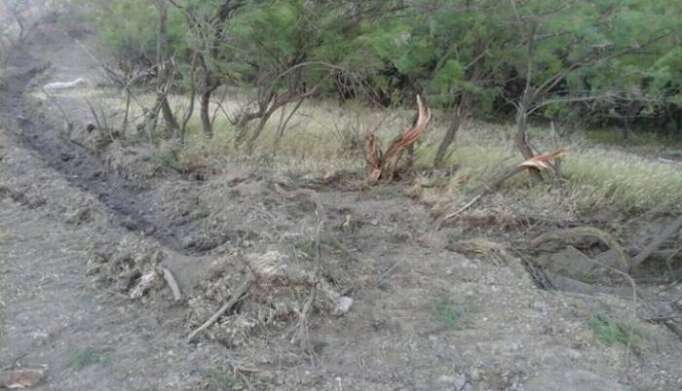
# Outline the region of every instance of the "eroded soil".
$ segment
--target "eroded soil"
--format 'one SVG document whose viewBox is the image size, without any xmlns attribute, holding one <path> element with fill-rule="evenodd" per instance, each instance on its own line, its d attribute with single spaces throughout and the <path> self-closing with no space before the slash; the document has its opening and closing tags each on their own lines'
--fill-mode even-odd
<svg viewBox="0 0 682 391">
<path fill-rule="evenodd" d="M 0 147 L 0 217 L 2 333 L 0 367 L 47 365 L 48 372 L 42 390 L 197 390 L 202 389 L 337 390 L 682 390 L 682 345 L 675 333 L 660 324 L 644 322 L 633 316 L 635 303 L 621 292 L 584 294 L 539 289 L 522 261 L 508 247 L 481 240 L 474 246 L 452 246 L 453 239 L 474 239 L 472 232 L 452 226 L 436 233 L 428 206 L 406 196 L 403 184 L 366 189 L 359 177 L 332 179 L 284 176 L 260 169 L 236 165 L 198 180 L 161 167 L 150 172 L 143 148 L 114 143 L 98 154 L 64 135 L 63 114 L 80 130 L 90 121 L 83 100 L 75 95 L 36 98 L 40 84 L 84 74 L 97 79 L 97 64 L 83 50 L 83 46 L 56 25 L 46 24 L 35 38 L 14 54 L 2 92 Z M 625 345 L 617 342 L 609 346 L 597 337 L 589 323 L 598 315 L 620 320 L 635 332 Z M 189 344 L 186 336 L 225 303 L 243 282 L 256 276 L 247 294 L 235 307 Z M 184 297 L 177 303 L 159 272 L 165 267 L 176 276 Z M 642 288 L 643 292 L 665 303 L 682 294 L 677 286 L 665 291 Z M 349 312 L 337 313 L 339 297 L 353 298 Z M 133 155 L 128 164 L 112 166 L 112 155 Z"/>
</svg>

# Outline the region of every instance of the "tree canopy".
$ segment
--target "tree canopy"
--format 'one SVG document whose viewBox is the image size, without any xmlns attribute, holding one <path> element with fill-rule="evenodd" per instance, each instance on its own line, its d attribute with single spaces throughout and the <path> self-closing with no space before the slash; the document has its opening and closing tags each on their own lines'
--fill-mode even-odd
<svg viewBox="0 0 682 391">
<path fill-rule="evenodd" d="M 365 99 L 369 104 L 388 105 L 412 104 L 415 93 L 423 94 L 430 105 L 453 113 L 453 121 L 466 114 L 488 119 L 515 119 L 522 134 L 528 120 L 573 121 L 580 117 L 587 126 L 624 123 L 629 132 L 631 125 L 643 130 L 682 134 L 682 15 L 682 3 L 644 0 L 403 0 L 372 2 L 353 0 L 334 1 L 318 0 L 108 0 L 97 16 L 101 36 L 116 55 L 129 60 L 154 62 L 159 19 L 154 17 L 159 2 L 170 3 L 167 27 L 169 57 L 182 69 L 198 68 L 198 73 L 204 75 L 203 92 L 208 95 L 219 86 L 232 84 L 257 88 L 263 95 L 260 108 L 244 115 L 243 122 L 270 116 L 270 109 L 284 102 L 314 95 L 342 99 Z"/>
</svg>

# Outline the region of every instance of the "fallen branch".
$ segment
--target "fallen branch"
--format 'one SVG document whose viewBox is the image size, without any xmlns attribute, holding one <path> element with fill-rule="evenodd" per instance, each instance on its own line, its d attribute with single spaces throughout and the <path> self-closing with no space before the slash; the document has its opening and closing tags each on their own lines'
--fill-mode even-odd
<svg viewBox="0 0 682 391">
<path fill-rule="evenodd" d="M 174 276 L 170 270 L 164 267 L 161 268 L 165 280 L 167 284 L 171 290 L 175 301 L 178 302 L 182 300 L 182 295 L 176 280 Z"/>
<path fill-rule="evenodd" d="M 519 165 L 505 171 L 496 178 L 493 179 L 490 184 L 484 185 L 484 190 L 477 195 L 469 202 L 459 209 L 445 216 L 438 224 L 437 230 L 442 229 L 443 225 L 450 220 L 458 216 L 481 200 L 485 196 L 497 190 L 504 182 L 517 174 L 526 170 L 544 170 L 552 168 L 551 162 L 562 157 L 566 153 L 566 149 L 560 149 L 553 152 L 536 156 L 523 162 Z"/>
<path fill-rule="evenodd" d="M 231 299 L 225 304 L 215 313 L 203 324 L 199 327 L 190 333 L 187 339 L 188 342 L 192 342 L 197 335 L 212 325 L 223 315 L 234 307 L 245 294 L 246 294 L 253 282 L 253 279 L 250 275 L 235 291 L 232 295 Z"/>
<path fill-rule="evenodd" d="M 661 245 L 671 237 L 677 233 L 682 227 L 682 216 L 679 216 L 676 220 L 663 230 L 663 232 L 652 240 L 649 245 L 644 248 L 638 255 L 633 258 L 632 263 L 632 267 L 636 268 L 652 255 Z"/>
</svg>

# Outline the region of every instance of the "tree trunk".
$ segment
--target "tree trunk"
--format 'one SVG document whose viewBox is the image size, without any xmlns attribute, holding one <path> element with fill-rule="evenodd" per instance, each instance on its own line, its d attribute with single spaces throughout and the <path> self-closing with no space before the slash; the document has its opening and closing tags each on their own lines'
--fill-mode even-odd
<svg viewBox="0 0 682 391">
<path fill-rule="evenodd" d="M 257 126 L 254 130 L 249 139 L 247 143 L 247 150 L 250 155 L 255 147 L 255 143 L 260 136 L 266 124 L 271 116 L 275 112 L 273 110 L 267 112 L 261 117 Z"/>
<path fill-rule="evenodd" d="M 158 99 L 158 103 L 166 126 L 166 135 L 169 137 L 178 132 L 179 125 L 174 115 L 167 98 L 169 83 L 173 77 L 167 56 L 167 43 L 168 45 L 167 28 L 168 11 L 166 2 L 160 1 L 157 4 L 159 16 L 159 22 L 157 42 L 157 66 L 160 66 L 161 71 L 159 75 Z"/>
<path fill-rule="evenodd" d="M 528 141 L 528 137 L 527 132 L 528 128 L 527 117 L 527 112 L 525 107 L 523 104 L 519 106 L 517 114 L 517 131 L 514 140 L 516 146 L 523 156 L 525 160 L 527 160 L 533 157 L 534 153 Z M 529 172 L 532 178 L 536 181 L 542 181 L 542 176 L 539 170 L 534 168 L 529 168 Z"/>
<path fill-rule="evenodd" d="M 180 126 L 171 108 L 165 93 L 160 98 L 161 111 L 163 116 L 166 127 L 167 134 L 170 138 L 177 133 Z"/>
<path fill-rule="evenodd" d="M 451 120 L 445 135 L 438 148 L 434 161 L 434 167 L 438 168 L 442 167 L 445 158 L 449 148 L 455 141 L 457 132 L 458 132 L 462 124 L 468 104 L 467 97 L 462 95 L 460 102 L 453 111 Z"/>
<path fill-rule="evenodd" d="M 534 154 L 528 142 L 527 129 L 528 129 L 527 120 L 527 115 L 526 111 L 524 107 L 520 107 L 517 114 L 517 131 L 514 140 L 516 146 L 526 160 L 532 158 Z"/>
<path fill-rule="evenodd" d="M 630 119 L 627 115 L 623 117 L 624 122 L 624 126 L 622 134 L 623 134 L 623 140 L 628 141 L 630 138 L 631 132 L 631 128 Z"/>
<path fill-rule="evenodd" d="M 202 93 L 200 103 L 200 114 L 203 132 L 205 136 L 209 139 L 213 137 L 213 130 L 212 125 L 210 119 L 210 100 L 212 92 L 211 90 L 207 90 Z"/>
</svg>

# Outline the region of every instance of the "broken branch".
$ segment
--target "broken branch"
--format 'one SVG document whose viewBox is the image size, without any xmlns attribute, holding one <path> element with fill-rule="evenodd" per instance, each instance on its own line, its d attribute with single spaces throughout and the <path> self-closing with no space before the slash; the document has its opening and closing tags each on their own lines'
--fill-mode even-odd
<svg viewBox="0 0 682 391">
<path fill-rule="evenodd" d="M 182 295 L 176 280 L 174 276 L 170 270 L 164 267 L 161 268 L 165 280 L 172 292 L 175 301 L 178 302 L 182 300 Z"/>
<path fill-rule="evenodd" d="M 235 291 L 232 295 L 231 299 L 225 304 L 209 318 L 206 322 L 189 334 L 187 341 L 192 342 L 197 335 L 212 325 L 224 314 L 233 308 L 246 293 L 249 289 L 253 282 L 253 277 L 249 276 Z"/>
</svg>

